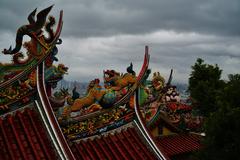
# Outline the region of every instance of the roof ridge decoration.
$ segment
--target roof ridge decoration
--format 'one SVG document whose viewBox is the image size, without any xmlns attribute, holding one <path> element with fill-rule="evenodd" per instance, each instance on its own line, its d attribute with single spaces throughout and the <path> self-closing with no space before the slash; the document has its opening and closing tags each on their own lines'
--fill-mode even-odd
<svg viewBox="0 0 240 160">
<path fill-rule="evenodd" d="M 57 31 L 53 31 L 53 27 L 55 24 L 55 18 L 52 16 L 48 16 L 48 21 L 47 18 L 48 13 L 52 10 L 53 5 L 40 11 L 37 15 L 37 19 L 34 18 L 36 13 L 37 9 L 31 12 L 28 17 L 29 24 L 24 25 L 18 28 L 16 35 L 16 43 L 14 49 L 10 46 L 9 49 L 3 49 L 2 53 L 5 55 L 12 55 L 12 62 L 5 64 L 0 63 L 0 90 L 9 85 L 10 85 L 19 79 L 25 76 L 30 73 L 36 68 L 38 64 L 47 59 L 50 59 L 56 55 L 58 51 L 56 45 L 62 43 L 62 40 L 59 38 L 61 31 L 63 23 L 62 19 L 63 13 L 62 9 L 60 12 L 60 16 L 56 30 Z M 29 42 L 23 42 L 23 37 L 27 35 L 31 38 Z M 27 51 L 24 55 L 21 49 L 23 46 Z M 46 65 L 51 66 L 54 59 Z M 48 38 L 43 35 L 46 33 L 49 35 Z M 24 57 L 25 54 L 28 57 Z"/>
<path fill-rule="evenodd" d="M 53 6 L 49 6 L 41 11 L 37 14 L 37 19 L 35 22 L 35 16 L 37 9 L 37 8 L 30 13 L 28 17 L 29 24 L 21 26 L 17 31 L 16 38 L 16 44 L 14 49 L 12 49 L 11 45 L 9 49 L 4 49 L 2 52 L 5 54 L 11 54 L 11 55 L 15 54 L 20 51 L 20 50 L 22 46 L 23 36 L 26 35 L 30 36 L 32 38 L 41 34 L 42 34 L 42 29 L 45 24 L 46 20 L 46 18 L 48 14 L 51 10 Z M 54 18 L 50 18 L 50 23 L 47 24 L 53 24 L 53 22 Z M 52 38 L 51 36 L 50 38 Z"/>
<path fill-rule="evenodd" d="M 96 102 L 94 102 L 87 107 L 83 107 L 82 111 L 79 111 L 79 115 L 73 116 L 72 117 L 71 112 L 72 106 L 65 106 L 63 113 L 58 118 L 60 124 L 64 134 L 68 140 L 74 140 L 80 139 L 105 132 L 121 126 L 127 123 L 133 119 L 134 114 L 133 109 L 133 105 L 134 99 L 133 95 L 136 89 L 140 87 L 144 80 L 149 75 L 150 71 L 148 68 L 150 55 L 148 53 L 148 48 L 146 45 L 145 52 L 144 61 L 140 72 L 138 76 L 134 76 L 134 83 L 128 84 L 126 79 L 122 85 L 126 85 L 120 90 L 115 90 L 110 87 L 117 87 L 114 85 L 108 84 L 108 79 L 113 78 L 108 74 L 116 74 L 116 71 L 108 70 L 103 73 L 108 72 L 105 76 L 105 90 L 101 86 L 99 87 L 99 82 L 95 84 L 96 79 L 90 82 L 88 86 L 96 86 L 101 89 L 100 91 L 104 90 L 106 92 L 103 97 Z M 121 95 L 109 103 L 105 103 L 101 103 L 101 101 L 108 100 L 112 93 L 116 95 Z M 101 105 L 102 109 L 94 111 L 90 111 L 92 106 L 97 106 Z M 88 96 L 81 98 L 75 100 L 81 101 L 92 98 L 87 94 Z M 134 74 L 132 70 L 132 64 L 129 65 L 131 66 L 126 69 L 130 72 Z M 124 75 L 128 77 L 129 72 Z M 98 89 L 95 93 L 99 93 Z M 66 113 L 67 117 L 63 114 Z M 124 93 L 120 93 L 123 91 L 124 89 Z M 68 108 L 70 112 L 68 114 Z M 89 111 L 85 113 L 83 111 Z M 132 74 L 129 76 L 133 76 Z M 121 80 L 123 80 L 120 76 Z"/>
<path fill-rule="evenodd" d="M 37 9 L 33 10 L 28 17 L 29 24 L 23 25 L 18 28 L 16 35 L 16 43 L 14 48 L 10 47 L 9 49 L 3 49 L 1 56 L 6 55 L 12 56 L 12 62 L 8 63 L 0 63 L 0 114 L 2 114 L 17 109 L 21 106 L 25 105 L 34 99 L 34 95 L 36 94 L 36 68 L 41 62 L 45 61 L 45 67 L 51 71 L 52 68 L 56 70 L 60 68 L 67 69 L 67 67 L 63 66 L 57 67 L 53 66 L 53 61 L 57 60 L 56 55 L 58 50 L 56 45 L 61 44 L 60 34 L 62 29 L 63 21 L 62 22 L 63 14 L 63 10 L 60 11 L 60 15 L 57 26 L 55 31 L 52 29 L 56 22 L 54 16 L 47 16 L 51 10 L 53 5 L 41 10 L 36 16 Z M 30 40 L 23 42 L 24 35 L 30 37 Z M 51 78 L 55 76 L 51 73 L 48 77 Z M 25 51 L 21 48 L 26 48 L 26 53 L 22 53 Z M 46 33 L 49 37 L 45 37 Z M 62 78 L 62 74 L 61 76 L 57 78 Z"/>
<path fill-rule="evenodd" d="M 120 132 L 129 128 L 133 128 L 133 123 L 132 121 L 119 127 L 112 130 L 107 131 L 102 133 L 99 135 L 95 135 L 88 137 L 80 139 L 73 141 L 74 142 L 79 143 L 81 141 L 93 140 L 97 138 L 105 137 L 111 134 L 113 134 L 120 133 Z"/>
</svg>

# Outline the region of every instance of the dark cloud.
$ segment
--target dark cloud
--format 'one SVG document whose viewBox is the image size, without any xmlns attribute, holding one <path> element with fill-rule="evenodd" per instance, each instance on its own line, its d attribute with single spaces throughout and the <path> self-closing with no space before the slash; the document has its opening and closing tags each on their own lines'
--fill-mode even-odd
<svg viewBox="0 0 240 160">
<path fill-rule="evenodd" d="M 70 80 L 74 80 L 87 81 L 92 78 L 101 77 L 103 69 L 115 69 L 124 73 L 130 62 L 134 62 L 134 68 L 139 72 L 143 58 L 144 48 L 145 44 L 150 46 L 151 61 L 150 66 L 153 71 L 159 71 L 167 78 L 171 68 L 174 68 L 174 80 L 180 82 L 187 82 L 191 70 L 191 66 L 195 63 L 197 57 L 205 59 L 207 63 L 214 64 L 218 64 L 224 71 L 224 78 L 229 73 L 237 73 L 240 66 L 240 29 L 240 25 L 238 16 L 240 15 L 240 0 L 203 0 L 199 1 L 189 0 L 123 0 L 119 1 L 107 0 L 41 0 L 24 0 L 18 1 L 0 0 L 0 19 L 1 23 L 0 28 L 0 49 L 6 48 L 10 45 L 14 45 L 15 37 L 15 33 L 18 27 L 27 23 L 27 15 L 38 6 L 38 11 L 50 5 L 56 4 L 51 13 L 58 18 L 58 13 L 62 8 L 64 11 L 64 24 L 62 34 L 63 43 L 59 48 L 59 57 L 60 61 L 70 67 L 69 74 L 66 78 Z M 0 56 L 0 61 L 9 61 L 11 57 Z"/>
<path fill-rule="evenodd" d="M 34 0 L 23 0 L 19 1 L 7 0 L 1 0 L 0 3 L 0 22 L 1 20 L 0 30 L 7 31 L 15 32 L 19 26 L 28 23 L 27 20 L 27 18 L 28 14 L 36 8 L 41 6 L 43 4 L 42 1 Z"/>
<path fill-rule="evenodd" d="M 225 0 L 203 0 L 199 1 L 187 0 L 166 0 L 123 0 L 119 1 L 101 0 L 65 0 L 51 1 L 47 0 L 43 1 L 34 0 L 14 1 L 1 0 L 0 4 L 1 22 L 1 29 L 14 29 L 21 22 L 26 22 L 24 18 L 32 10 L 37 7 L 42 8 L 52 4 L 55 4 L 54 14 L 58 9 L 64 9 L 64 36 L 78 36 L 82 37 L 109 36 L 119 34 L 139 34 L 153 32 L 160 30 L 172 30 L 176 32 L 194 32 L 208 34 L 240 36 L 240 24 L 239 20 L 240 10 L 240 0 L 234 0 L 229 1 Z"/>
<path fill-rule="evenodd" d="M 240 36 L 240 30 L 239 32 L 240 24 L 239 20 L 240 10 L 240 0 L 231 0 L 231 2 L 224 0 L 204 0 L 200 1 L 186 0 L 178 0 L 180 1 L 170 0 L 167 1 L 163 0 L 133 0 L 111 1 L 95 0 L 93 1 L 74 1 L 74 3 L 65 2 L 59 1 L 57 5 L 64 5 L 65 15 L 66 18 L 65 33 L 67 35 L 86 37 L 91 36 L 100 36 L 120 34 L 134 34 L 154 32 L 158 30 L 172 30 L 178 32 L 194 32 L 208 34 Z"/>
<path fill-rule="evenodd" d="M 160 31 L 151 34 L 133 35 L 118 35 L 110 37 L 94 38 L 65 38 L 64 43 L 60 48 L 61 51 L 59 55 L 66 65 L 70 66 L 70 73 L 68 77 L 70 80 L 77 79 L 86 80 L 95 76 L 100 77 L 102 76 L 102 70 L 107 69 L 115 69 L 122 72 L 126 72 L 126 66 L 128 66 L 130 62 L 133 62 L 135 70 L 139 71 L 143 60 L 144 50 L 144 45 L 150 45 L 150 67 L 154 73 L 154 71 L 160 71 L 167 78 L 171 68 L 174 69 L 174 80 L 178 82 L 187 82 L 191 69 L 191 67 L 195 62 L 198 57 L 203 59 L 210 64 L 218 64 L 224 70 L 223 77 L 226 78 L 228 73 L 237 73 L 240 66 L 239 39 L 235 38 L 212 36 L 190 33 L 178 33 L 166 31 Z M 60 54 L 62 53 L 68 53 L 66 54 Z"/>
</svg>

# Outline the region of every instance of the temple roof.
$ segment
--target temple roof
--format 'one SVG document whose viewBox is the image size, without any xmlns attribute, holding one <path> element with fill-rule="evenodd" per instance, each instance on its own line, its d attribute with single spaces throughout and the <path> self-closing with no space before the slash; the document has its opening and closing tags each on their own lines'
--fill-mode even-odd
<svg viewBox="0 0 240 160">
<path fill-rule="evenodd" d="M 201 136 L 195 134 L 189 133 L 185 133 L 183 134 L 176 134 L 165 136 L 159 137 L 158 140 L 158 144 L 161 146 L 162 150 L 166 155 L 170 157 L 178 155 L 183 154 L 189 153 L 200 149 L 201 145 L 200 144 Z"/>
<path fill-rule="evenodd" d="M 0 117 L 0 149 L 1 147 L 0 154 L 0 158 L 5 160 L 10 159 L 29 159 L 27 160 L 36 159 L 58 159 L 58 155 L 55 150 L 52 142 L 46 131 L 46 129 L 37 111 L 33 108 L 26 108 L 26 109 L 5 115 L 4 117 Z M 34 107 L 34 105 L 31 106 Z"/>
<path fill-rule="evenodd" d="M 157 159 L 156 157 L 151 151 L 146 144 L 141 136 L 138 132 L 138 129 L 132 126 L 121 130 L 121 131 L 112 132 L 104 135 L 97 136 L 93 138 L 89 138 L 85 140 L 81 140 L 75 143 L 71 146 L 71 148 L 74 154 L 77 159 L 118 159 L 120 160 L 124 158 L 125 159 Z"/>
</svg>

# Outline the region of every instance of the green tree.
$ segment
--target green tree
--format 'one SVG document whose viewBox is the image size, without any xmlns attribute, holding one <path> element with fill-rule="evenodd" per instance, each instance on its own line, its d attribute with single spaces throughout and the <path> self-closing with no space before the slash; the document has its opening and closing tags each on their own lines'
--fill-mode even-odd
<svg viewBox="0 0 240 160">
<path fill-rule="evenodd" d="M 220 97 L 219 96 L 219 101 L 224 104 L 235 108 L 236 107 L 240 107 L 240 74 L 234 74 L 236 75 L 231 74 L 228 76 L 229 80 L 226 84 L 226 86 L 225 86 L 223 91 Z"/>
<path fill-rule="evenodd" d="M 212 160 L 226 160 L 239 159 L 240 143 L 240 137 L 239 139 L 240 131 L 240 108 L 231 108 L 228 106 L 224 106 L 216 112 L 212 114 L 211 115 L 208 119 L 205 125 L 206 132 L 206 136 L 203 142 L 204 149 L 200 152 L 200 159 L 207 160 L 205 159 Z"/>
<path fill-rule="evenodd" d="M 208 117 L 205 124 L 206 137 L 203 142 L 203 149 L 200 153 L 200 159 L 219 160 L 239 159 L 240 143 L 240 137 L 239 139 L 240 131 L 240 102 L 239 98 L 240 92 L 240 74 L 234 75 L 229 75 L 229 80 L 226 84 L 223 90 L 219 96 L 217 96 L 217 105 L 219 109 Z"/>
<path fill-rule="evenodd" d="M 224 86 L 224 82 L 220 79 L 221 77 L 222 70 L 217 66 L 219 65 L 213 65 L 205 64 L 203 60 L 199 58 L 198 58 L 196 62 L 192 67 L 192 71 L 190 75 L 189 81 L 189 85 L 188 90 L 193 101 L 195 105 L 205 117 L 206 116 L 210 115 L 208 114 L 217 110 L 217 104 L 216 106 L 217 100 L 217 95 L 219 95 L 222 90 Z"/>
</svg>

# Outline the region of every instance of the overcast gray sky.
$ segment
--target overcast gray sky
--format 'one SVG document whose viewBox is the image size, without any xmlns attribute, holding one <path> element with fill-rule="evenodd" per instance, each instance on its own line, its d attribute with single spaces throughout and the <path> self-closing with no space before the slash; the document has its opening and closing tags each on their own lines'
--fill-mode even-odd
<svg viewBox="0 0 240 160">
<path fill-rule="evenodd" d="M 66 64 L 69 68 L 69 73 L 66 77 L 67 80 L 87 81 L 97 77 L 101 78 L 103 69 L 115 69 L 121 72 L 125 72 L 125 68 L 133 61 L 135 71 L 139 71 L 143 58 L 145 45 L 150 46 L 150 67 L 153 71 L 160 71 L 166 79 L 172 67 L 174 70 L 173 78 L 175 82 L 182 82 L 187 83 L 192 66 L 198 57 L 203 58 L 207 63 L 214 64 L 218 64 L 223 71 L 223 77 L 230 73 L 239 73 L 240 63 L 240 0 L 234 0 L 163 0 L 101 0 L 20 0 L 22 1 L 0 0 L 0 49 L 7 48 L 11 45 L 14 46 L 16 30 L 20 26 L 27 23 L 27 17 L 29 13 L 37 7 L 38 11 L 50 5 L 55 4 L 51 14 L 58 18 L 58 12 L 62 9 L 64 12 L 64 24 L 62 34 L 63 43 L 59 48 L 58 58 L 60 63 Z M 0 62 L 8 62 L 10 57 L 0 55 Z"/>
</svg>

